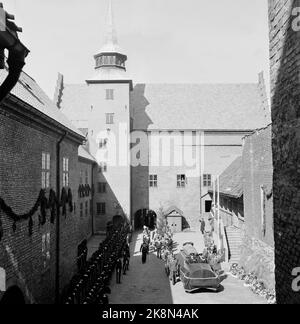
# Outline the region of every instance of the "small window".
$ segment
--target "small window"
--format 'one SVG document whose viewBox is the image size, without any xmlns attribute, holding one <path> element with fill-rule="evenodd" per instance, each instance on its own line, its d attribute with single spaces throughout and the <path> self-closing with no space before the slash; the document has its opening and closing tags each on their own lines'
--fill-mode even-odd
<svg viewBox="0 0 300 324">
<path fill-rule="evenodd" d="M 106 100 L 114 100 L 114 89 L 106 89 Z"/>
<path fill-rule="evenodd" d="M 156 175 L 150 175 L 149 178 L 149 184 L 150 188 L 157 188 L 158 186 L 158 176 Z"/>
<path fill-rule="evenodd" d="M 80 180 L 79 181 L 81 186 L 83 183 L 83 172 L 84 171 L 80 170 Z"/>
<path fill-rule="evenodd" d="M 212 185 L 212 175 L 208 174 L 204 174 L 203 177 L 203 186 L 206 187 L 211 187 Z"/>
<path fill-rule="evenodd" d="M 106 204 L 104 203 L 97 203 L 97 214 L 100 215 L 105 215 L 106 213 Z"/>
<path fill-rule="evenodd" d="M 80 216 L 82 219 L 83 215 L 83 203 L 80 203 Z"/>
<path fill-rule="evenodd" d="M 51 163 L 50 158 L 50 154 L 48 153 L 42 153 L 42 189 L 45 189 L 50 188 L 50 165 Z"/>
<path fill-rule="evenodd" d="M 67 158 L 63 158 L 63 187 L 68 187 L 69 185 L 69 159 Z"/>
<path fill-rule="evenodd" d="M 88 170 L 86 170 L 85 173 L 85 184 L 89 184 L 89 179 Z"/>
<path fill-rule="evenodd" d="M 107 163 L 100 163 L 98 170 L 99 173 L 106 173 L 107 171 Z"/>
<path fill-rule="evenodd" d="M 177 175 L 177 187 L 180 188 L 185 188 L 186 186 L 186 176 L 184 175 Z"/>
<path fill-rule="evenodd" d="M 99 142 L 99 149 L 102 149 L 107 147 L 108 139 L 101 139 Z"/>
<path fill-rule="evenodd" d="M 98 193 L 106 193 L 106 183 L 98 183 Z"/>
<path fill-rule="evenodd" d="M 107 113 L 106 116 L 106 124 L 109 125 L 110 125 L 114 124 L 114 114 L 112 113 Z"/>
<path fill-rule="evenodd" d="M 85 212 L 86 218 L 88 215 L 88 209 L 89 211 L 88 205 L 88 201 L 86 201 L 85 204 Z"/>
</svg>

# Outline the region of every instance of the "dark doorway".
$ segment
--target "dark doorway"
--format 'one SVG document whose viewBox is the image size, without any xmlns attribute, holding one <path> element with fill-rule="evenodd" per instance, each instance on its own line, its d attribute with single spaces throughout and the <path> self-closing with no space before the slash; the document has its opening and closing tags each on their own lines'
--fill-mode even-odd
<svg viewBox="0 0 300 324">
<path fill-rule="evenodd" d="M 150 211 L 146 209 L 142 209 L 138 211 L 137 211 L 135 215 L 135 230 L 139 230 L 143 229 L 143 226 L 147 226 L 148 228 L 152 230 L 156 226 L 157 216 L 155 212 L 151 210 Z"/>
<path fill-rule="evenodd" d="M 212 201 L 205 201 L 205 212 L 207 213 L 211 212 L 212 206 Z"/>
<path fill-rule="evenodd" d="M 25 300 L 22 292 L 17 286 L 13 286 L 7 290 L 0 302 L 1 305 L 8 305 L 13 304 L 20 305 L 25 304 Z"/>
</svg>

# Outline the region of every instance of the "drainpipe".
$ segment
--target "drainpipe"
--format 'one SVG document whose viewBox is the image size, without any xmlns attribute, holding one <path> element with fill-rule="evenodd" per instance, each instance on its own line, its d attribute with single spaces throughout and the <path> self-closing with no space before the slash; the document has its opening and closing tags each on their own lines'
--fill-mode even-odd
<svg viewBox="0 0 300 324">
<path fill-rule="evenodd" d="M 14 20 L 14 16 L 7 14 L 2 8 L 2 4 L 0 4 L 0 8 L 2 15 L 5 19 L 6 29 L 4 26 L 4 30 L 0 30 L 0 69 L 4 69 L 5 65 L 4 61 L 5 59 L 4 50 L 7 49 L 8 51 L 8 57 L 7 61 L 8 69 L 8 75 L 0 87 L 0 104 L 14 87 L 18 81 L 23 68 L 25 64 L 25 59 L 29 53 L 29 50 L 22 44 L 18 38 L 17 32 L 22 32 L 22 29 L 18 27 L 12 22 L 8 19 Z"/>
<path fill-rule="evenodd" d="M 62 137 L 61 137 L 57 143 L 56 152 L 57 165 L 56 176 L 56 187 L 58 203 L 57 206 L 57 210 L 56 231 L 56 266 L 55 285 L 55 298 L 56 304 L 60 304 L 60 190 L 60 173 L 61 175 L 60 168 L 60 152 L 61 144 L 67 135 L 66 131 Z"/>
</svg>

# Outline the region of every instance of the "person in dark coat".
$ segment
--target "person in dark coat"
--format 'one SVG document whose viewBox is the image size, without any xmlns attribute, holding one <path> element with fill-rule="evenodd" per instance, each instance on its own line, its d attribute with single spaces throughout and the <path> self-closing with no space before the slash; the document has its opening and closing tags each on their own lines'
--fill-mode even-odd
<svg viewBox="0 0 300 324">
<path fill-rule="evenodd" d="M 201 221 L 201 232 L 203 236 L 205 233 L 206 224 L 204 218 L 202 218 Z"/>
<path fill-rule="evenodd" d="M 149 245 L 145 242 L 141 245 L 140 252 L 142 252 L 142 263 L 145 264 L 147 259 L 147 255 L 149 252 Z"/>
<path fill-rule="evenodd" d="M 130 270 L 129 269 L 129 260 L 127 252 L 124 249 L 123 252 L 123 275 L 126 275 L 126 271 Z"/>
<path fill-rule="evenodd" d="M 121 258 L 118 258 L 116 265 L 116 283 L 119 284 L 121 283 L 121 279 L 122 267 L 122 262 Z"/>
</svg>

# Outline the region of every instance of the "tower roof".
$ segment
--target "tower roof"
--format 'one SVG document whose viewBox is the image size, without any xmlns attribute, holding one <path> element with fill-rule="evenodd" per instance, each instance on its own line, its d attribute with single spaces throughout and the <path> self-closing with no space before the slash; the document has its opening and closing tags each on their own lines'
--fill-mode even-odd
<svg viewBox="0 0 300 324">
<path fill-rule="evenodd" d="M 114 17 L 112 4 L 112 0 L 109 0 L 108 10 L 107 15 L 106 29 L 105 42 L 103 46 L 101 48 L 99 53 L 118 53 L 123 54 L 123 51 L 119 45 L 118 42 L 117 34 L 114 22 Z"/>
</svg>

